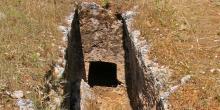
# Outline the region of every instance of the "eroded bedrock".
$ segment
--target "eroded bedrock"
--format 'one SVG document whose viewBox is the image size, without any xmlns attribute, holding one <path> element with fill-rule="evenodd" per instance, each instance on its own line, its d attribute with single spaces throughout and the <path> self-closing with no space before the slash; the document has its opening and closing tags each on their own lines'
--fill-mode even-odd
<svg viewBox="0 0 220 110">
<path fill-rule="evenodd" d="M 95 4 L 89 4 L 83 3 L 79 13 L 80 17 L 80 27 L 84 57 L 85 68 L 86 72 L 86 76 L 84 80 L 88 82 L 94 94 L 96 104 L 94 106 L 101 110 L 115 110 L 120 109 L 127 110 L 131 109 L 129 99 L 127 95 L 127 91 L 125 81 L 125 68 L 124 62 L 125 62 L 124 58 L 123 39 L 123 34 L 122 23 L 118 20 L 114 14 L 106 10 Z M 89 105 L 88 108 L 92 108 Z"/>
<path fill-rule="evenodd" d="M 157 98 L 157 93 L 154 87 L 154 80 L 143 66 L 142 61 L 138 52 L 135 47 L 127 29 L 126 21 L 123 19 L 118 19 L 120 15 L 117 15 L 105 9 L 94 3 L 82 3 L 76 10 L 69 35 L 68 42 L 68 46 L 66 54 L 66 58 L 67 62 L 65 70 L 65 78 L 68 80 L 64 91 L 66 95 L 63 104 L 63 108 L 74 110 L 127 110 L 143 110 L 152 109 L 155 107 Z"/>
</svg>

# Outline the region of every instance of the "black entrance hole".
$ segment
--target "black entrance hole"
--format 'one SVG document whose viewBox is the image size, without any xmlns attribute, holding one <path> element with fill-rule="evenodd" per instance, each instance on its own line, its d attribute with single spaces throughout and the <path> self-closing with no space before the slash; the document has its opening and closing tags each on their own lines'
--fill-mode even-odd
<svg viewBox="0 0 220 110">
<path fill-rule="evenodd" d="M 113 63 L 97 61 L 98 62 L 92 61 L 94 62 L 90 62 L 89 70 L 88 81 L 89 85 L 92 87 L 96 85 L 96 86 L 100 86 L 115 87 L 119 84 L 119 81 L 117 79 L 117 65 Z"/>
</svg>

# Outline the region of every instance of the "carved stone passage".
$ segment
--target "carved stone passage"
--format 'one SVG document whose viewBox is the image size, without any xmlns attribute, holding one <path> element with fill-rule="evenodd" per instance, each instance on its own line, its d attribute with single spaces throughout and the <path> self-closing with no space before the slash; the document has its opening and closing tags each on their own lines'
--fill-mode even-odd
<svg viewBox="0 0 220 110">
<path fill-rule="evenodd" d="M 95 105 L 97 109 L 104 110 L 114 110 L 120 109 L 127 110 L 131 109 L 129 99 L 127 93 L 125 78 L 124 52 L 123 45 L 123 33 L 122 24 L 120 20 L 118 20 L 114 14 L 107 10 L 106 10 L 95 4 L 87 4 L 83 3 L 79 13 L 80 17 L 80 27 L 84 57 L 86 74 L 86 79 L 91 87 L 90 89 L 94 92 L 95 99 L 96 103 Z"/>
<path fill-rule="evenodd" d="M 66 59 L 67 61 L 65 71 L 65 78 L 67 81 L 64 92 L 65 97 L 63 103 L 63 108 L 73 110 L 132 110 L 130 109 L 139 110 L 150 110 L 155 107 L 157 100 L 157 91 L 155 87 L 154 79 L 150 72 L 148 72 L 146 67 L 143 62 L 142 56 L 138 49 L 136 48 L 127 28 L 126 21 L 120 14 L 116 15 L 110 11 L 104 9 L 94 3 L 82 3 L 78 9 L 76 9 L 68 40 L 68 46 L 66 54 Z"/>
</svg>

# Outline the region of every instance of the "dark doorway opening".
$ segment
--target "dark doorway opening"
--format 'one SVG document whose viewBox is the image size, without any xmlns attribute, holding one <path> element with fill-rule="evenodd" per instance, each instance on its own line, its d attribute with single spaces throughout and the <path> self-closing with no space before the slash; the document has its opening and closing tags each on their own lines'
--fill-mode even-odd
<svg viewBox="0 0 220 110">
<path fill-rule="evenodd" d="M 96 85 L 99 86 L 116 87 L 119 83 L 119 81 L 117 79 L 117 65 L 113 63 L 97 61 L 92 61 L 94 62 L 90 62 L 89 70 L 88 81 L 89 85 L 92 87 Z"/>
</svg>

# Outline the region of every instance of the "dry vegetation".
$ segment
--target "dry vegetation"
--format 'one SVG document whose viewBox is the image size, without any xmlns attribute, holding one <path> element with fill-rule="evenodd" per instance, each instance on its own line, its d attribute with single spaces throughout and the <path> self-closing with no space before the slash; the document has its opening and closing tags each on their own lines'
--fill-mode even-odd
<svg viewBox="0 0 220 110">
<path fill-rule="evenodd" d="M 180 109 L 213 109 L 220 109 L 220 102 L 219 98 L 220 94 L 219 81 L 220 75 L 220 71 L 216 70 L 220 68 L 220 38 L 219 34 L 220 30 L 220 12 L 219 1 L 201 0 L 149 0 L 139 4 L 142 11 L 136 19 L 136 27 L 142 31 L 142 35 L 144 35 L 148 41 L 152 46 L 150 54 L 151 58 L 156 60 L 159 64 L 165 65 L 174 70 L 174 74 L 172 76 L 172 81 L 177 81 L 185 75 L 192 75 L 193 77 L 191 81 L 185 86 L 172 95 L 170 98 L 171 105 L 173 105 L 173 109 L 179 110 Z"/>
<path fill-rule="evenodd" d="M 69 13 L 72 8 L 73 2 L 72 0 L 9 0 L 0 0 L 0 12 L 2 17 L 0 17 L 0 100 L 0 109 L 6 109 L 10 110 L 15 105 L 11 105 L 13 101 L 9 96 L 5 95 L 5 90 L 9 91 L 20 90 L 24 91 L 26 97 L 32 99 L 38 107 L 40 101 L 38 96 L 34 91 L 37 85 L 41 83 L 46 70 L 48 65 L 49 64 L 58 57 L 59 54 L 57 45 L 61 43 L 62 38 L 62 34 L 58 31 L 57 27 Z M 31 91 L 32 93 L 26 94 L 27 91 Z"/>
<path fill-rule="evenodd" d="M 151 46 L 150 56 L 153 60 L 174 70 L 174 74 L 172 77 L 172 82 L 176 83 L 181 77 L 188 74 L 193 76 L 192 80 L 170 97 L 170 101 L 174 109 L 178 110 L 183 109 L 190 110 L 199 109 L 206 109 L 215 110 L 220 109 L 220 71 L 216 70 L 220 68 L 220 0 L 138 0 L 140 1 L 128 0 L 124 1 L 120 0 L 109 0 L 114 10 L 127 9 L 136 5 L 140 6 L 138 10 L 139 13 L 134 23 L 136 28 L 141 30 L 142 35 L 147 39 Z M 5 90 L 11 91 L 16 90 L 33 91 L 33 87 L 41 82 L 47 66 L 52 60 L 57 58 L 59 54 L 56 45 L 60 45 L 61 35 L 57 29 L 57 27 L 69 13 L 73 4 L 73 0 L 0 0 L 0 87 L 0 93 L 1 101 L 0 105 L 4 108 L 11 107 L 11 102 L 10 98 L 2 94 Z M 38 96 L 33 92 L 26 97 L 28 97 L 37 102 Z M 82 0 L 85 1 L 95 1 L 101 4 L 102 0 Z M 2 18 L 2 12 L 5 16 Z"/>
</svg>

